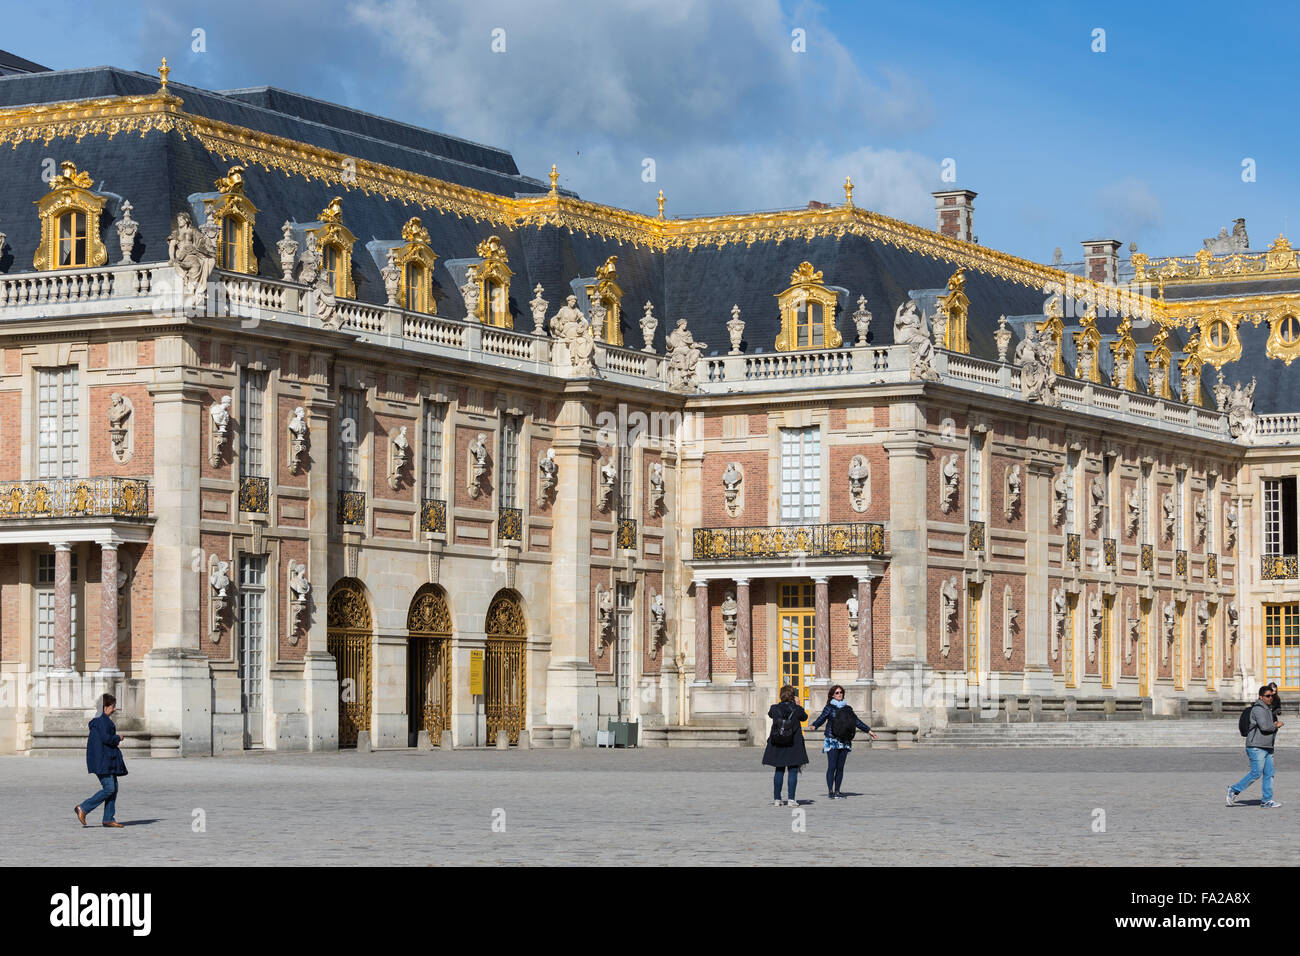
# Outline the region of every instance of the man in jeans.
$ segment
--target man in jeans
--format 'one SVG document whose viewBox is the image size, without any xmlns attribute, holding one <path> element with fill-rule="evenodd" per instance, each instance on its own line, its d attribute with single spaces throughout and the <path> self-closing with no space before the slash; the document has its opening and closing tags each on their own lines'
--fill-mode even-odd
<svg viewBox="0 0 1300 956">
<path fill-rule="evenodd" d="M 115 804 L 118 791 L 118 778 L 128 773 L 119 747 L 121 740 L 111 719 L 116 703 L 115 696 L 105 693 L 102 698 L 102 714 L 90 721 L 87 748 L 87 770 L 99 778 L 101 788 L 99 792 L 73 809 L 82 826 L 86 826 L 86 814 L 100 804 L 104 803 L 103 827 L 122 828 L 122 824 L 115 821 Z"/>
<path fill-rule="evenodd" d="M 1263 778 L 1261 808 L 1278 808 L 1281 804 L 1273 800 L 1273 787 L 1274 769 L 1273 752 L 1277 730 L 1283 726 L 1283 721 L 1274 719 L 1272 707 L 1275 692 L 1268 684 L 1259 688 L 1259 698 L 1253 706 L 1250 715 L 1250 728 L 1246 741 L 1246 749 L 1251 768 L 1248 774 L 1227 790 L 1226 804 L 1233 807 L 1238 796 L 1256 779 Z"/>
</svg>

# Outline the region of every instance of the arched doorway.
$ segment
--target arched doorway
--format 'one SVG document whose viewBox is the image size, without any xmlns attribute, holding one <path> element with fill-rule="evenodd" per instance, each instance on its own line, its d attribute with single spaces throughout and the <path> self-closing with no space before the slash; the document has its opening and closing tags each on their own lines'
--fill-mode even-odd
<svg viewBox="0 0 1300 956">
<path fill-rule="evenodd" d="M 485 624 L 486 639 L 484 668 L 487 739 L 489 745 L 495 743 L 498 731 L 502 729 L 507 731 L 510 745 L 517 744 L 524 727 L 526 710 L 526 621 L 519 598 L 511 592 L 503 591 L 494 598 L 487 613 Z"/>
<path fill-rule="evenodd" d="M 435 585 L 425 585 L 417 592 L 410 605 L 407 622 L 409 640 L 407 663 L 408 687 L 408 745 L 416 745 L 419 730 L 426 730 L 431 745 L 440 746 L 443 732 L 450 729 L 451 697 L 451 618 L 445 595 Z"/>
<path fill-rule="evenodd" d="M 370 731 L 371 661 L 372 618 L 363 587 L 356 579 L 346 578 L 336 583 L 329 595 L 327 617 L 327 647 L 336 660 L 339 683 L 339 748 L 356 747 L 360 731 Z"/>
</svg>

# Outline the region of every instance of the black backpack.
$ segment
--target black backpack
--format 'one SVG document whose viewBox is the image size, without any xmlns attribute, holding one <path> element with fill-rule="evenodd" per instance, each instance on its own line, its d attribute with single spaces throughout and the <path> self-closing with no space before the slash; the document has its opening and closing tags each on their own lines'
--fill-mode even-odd
<svg viewBox="0 0 1300 956">
<path fill-rule="evenodd" d="M 799 726 L 799 721 L 794 718 L 792 709 L 789 716 L 776 716 L 773 720 L 769 741 L 773 746 L 782 747 L 789 747 L 793 745 Z"/>
<path fill-rule="evenodd" d="M 1239 732 L 1242 737 L 1248 737 L 1251 730 L 1251 715 L 1255 705 L 1253 703 L 1246 706 L 1241 713 L 1239 717 Z"/>
<path fill-rule="evenodd" d="M 851 742 L 856 733 L 857 725 L 857 718 L 851 707 L 846 705 L 835 710 L 830 722 L 830 732 L 832 736 L 843 742 Z"/>
</svg>

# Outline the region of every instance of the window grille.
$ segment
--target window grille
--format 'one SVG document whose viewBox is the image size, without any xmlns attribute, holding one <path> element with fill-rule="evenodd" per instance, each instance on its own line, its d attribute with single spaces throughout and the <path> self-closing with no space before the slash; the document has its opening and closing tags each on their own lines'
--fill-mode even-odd
<svg viewBox="0 0 1300 956">
<path fill-rule="evenodd" d="M 819 521 L 821 508 L 821 458 L 819 429 L 814 426 L 806 428 L 781 429 L 781 520 L 783 524 L 813 523 Z"/>
<path fill-rule="evenodd" d="M 38 478 L 75 477 L 78 469 L 79 445 L 79 405 L 78 366 L 38 370 L 38 421 L 39 445 Z"/>
<path fill-rule="evenodd" d="M 265 476 L 264 434 L 265 428 L 265 398 L 266 376 L 264 372 L 245 368 L 243 374 L 243 387 L 241 395 L 241 474 L 247 476 Z"/>
<path fill-rule="evenodd" d="M 265 574 L 266 556 L 240 556 L 240 581 L 238 597 L 240 609 L 239 624 L 239 649 L 238 660 L 243 712 L 262 712 L 265 651 L 266 592 Z"/>
</svg>

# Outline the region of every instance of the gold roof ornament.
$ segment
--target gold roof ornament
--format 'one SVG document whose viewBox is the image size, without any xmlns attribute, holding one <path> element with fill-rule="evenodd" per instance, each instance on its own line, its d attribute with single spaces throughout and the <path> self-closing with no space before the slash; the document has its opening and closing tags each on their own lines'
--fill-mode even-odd
<svg viewBox="0 0 1300 956">
<path fill-rule="evenodd" d="M 320 222 L 332 224 L 341 224 L 342 220 L 341 197 L 335 196 L 320 213 L 318 217 Z"/>
<path fill-rule="evenodd" d="M 1076 362 L 1075 377 L 1098 383 L 1101 381 L 1099 368 L 1100 334 L 1096 324 L 1096 307 L 1090 303 L 1080 319 L 1080 331 L 1074 334 L 1076 346 L 1076 356 L 1086 354 L 1090 357 L 1088 363 Z"/>
<path fill-rule="evenodd" d="M 226 176 L 218 178 L 214 183 L 218 190 L 222 195 L 244 194 L 244 167 L 236 165 L 230 168 Z"/>
<path fill-rule="evenodd" d="M 791 274 L 789 287 L 777 295 L 781 318 L 781 328 L 774 345 L 777 351 L 789 351 L 812 348 L 838 348 L 842 343 L 842 337 L 835 324 L 838 293 L 823 284 L 823 272 L 804 260 Z"/>
<path fill-rule="evenodd" d="M 105 197 L 92 192 L 93 178 L 88 172 L 78 170 L 72 161 L 62 161 L 58 175 L 54 176 L 50 184 L 50 191 L 35 202 L 41 222 L 41 238 L 33 257 L 34 268 L 40 271 L 62 268 L 103 266 L 107 260 L 107 251 L 100 237 L 100 218 L 107 201 Z M 60 238 L 73 240 L 60 246 Z M 82 217 L 79 226 L 76 217 Z"/>
<path fill-rule="evenodd" d="M 86 172 L 77 170 L 75 163 L 63 160 L 60 164 L 60 173 L 52 179 L 50 186 L 51 190 L 73 188 L 90 189 L 93 185 L 93 178 Z"/>
<path fill-rule="evenodd" d="M 623 291 L 618 284 L 617 265 L 618 255 L 611 255 L 596 271 L 596 283 L 586 286 L 588 301 L 593 305 L 593 327 L 598 339 L 617 346 L 624 345 L 621 324 L 621 303 Z M 603 309 L 604 319 L 602 324 L 599 320 L 600 310 L 594 308 L 598 304 Z M 597 323 L 602 326 L 596 329 Z"/>
<path fill-rule="evenodd" d="M 428 230 L 422 226 L 420 217 L 411 217 L 401 230 L 401 238 L 408 243 L 418 243 L 426 246 L 430 244 L 430 235 Z"/>
<path fill-rule="evenodd" d="M 1265 265 L 1266 271 L 1279 271 L 1296 269 L 1296 255 L 1287 238 L 1280 234 L 1265 253 Z"/>
<path fill-rule="evenodd" d="M 819 270 L 815 270 L 811 263 L 807 261 L 803 261 L 792 273 L 790 279 L 791 285 L 812 284 L 814 283 L 819 284 L 823 282 L 823 272 Z"/>
<path fill-rule="evenodd" d="M 665 197 L 661 188 L 658 192 L 657 202 L 658 210 L 658 218 L 662 220 L 664 216 Z"/>
<path fill-rule="evenodd" d="M 505 264 L 508 260 L 501 240 L 497 235 L 492 235 L 479 243 L 476 249 L 477 255 L 486 261 L 499 261 Z"/>
<path fill-rule="evenodd" d="M 343 223 L 342 198 L 335 195 L 318 216 L 319 226 L 306 231 L 316 236 L 318 248 L 334 275 L 335 293 L 338 297 L 349 299 L 355 298 L 355 284 L 352 273 L 352 250 L 357 239 Z"/>
<path fill-rule="evenodd" d="M 168 66 L 166 57 L 161 57 L 161 63 L 158 72 L 161 82 L 159 93 L 167 93 L 168 78 L 171 70 Z"/>
<path fill-rule="evenodd" d="M 1124 358 L 1126 365 L 1126 373 L 1123 381 L 1115 384 L 1130 391 L 1136 391 L 1137 385 L 1135 356 L 1137 351 L 1137 344 L 1132 335 L 1132 322 L 1129 316 L 1125 315 L 1117 329 L 1118 338 L 1109 345 L 1117 369 L 1121 365 L 1120 356 Z"/>
<path fill-rule="evenodd" d="M 475 279 L 479 292 L 476 305 L 476 317 L 483 323 L 505 328 L 513 328 L 513 318 L 508 308 L 510 281 L 513 274 L 508 264 L 507 252 L 500 237 L 492 235 L 477 244 L 476 253 L 482 261 L 476 266 Z"/>
<path fill-rule="evenodd" d="M 549 174 L 550 185 L 549 196 L 555 196 L 558 194 L 558 178 L 557 165 L 553 164 Z"/>
<path fill-rule="evenodd" d="M 943 328 L 943 340 L 941 348 L 969 355 L 970 347 L 967 331 L 969 300 L 964 291 L 965 279 L 964 270 L 959 267 L 950 277 L 946 284 L 947 294 L 939 297 L 936 304 L 946 317 L 946 322 Z"/>
<path fill-rule="evenodd" d="M 1036 331 L 1050 335 L 1054 344 L 1055 352 L 1052 364 L 1053 372 L 1059 376 L 1066 376 L 1067 372 L 1064 364 L 1062 344 L 1064 335 L 1064 325 L 1062 317 L 1062 303 L 1060 295 L 1052 295 L 1044 305 L 1044 319 L 1036 325 Z"/>
<path fill-rule="evenodd" d="M 214 184 L 220 195 L 220 199 L 204 198 L 205 211 L 210 212 L 218 222 L 231 222 L 235 230 L 233 248 L 228 250 L 223 243 L 219 250 L 218 263 L 219 268 L 246 274 L 257 274 L 257 264 L 253 249 L 253 237 L 257 208 L 245 194 L 244 166 L 236 164 L 230 167 L 226 175 L 215 179 Z"/>
<path fill-rule="evenodd" d="M 845 204 L 848 206 L 853 206 L 853 191 L 854 187 L 850 179 L 847 175 L 844 183 L 845 199 Z"/>
<path fill-rule="evenodd" d="M 1185 357 L 1180 361 L 1180 398 L 1185 403 L 1198 406 L 1202 405 L 1201 388 L 1201 377 L 1203 362 L 1200 356 L 1200 327 L 1193 329 L 1184 348 Z"/>
</svg>

